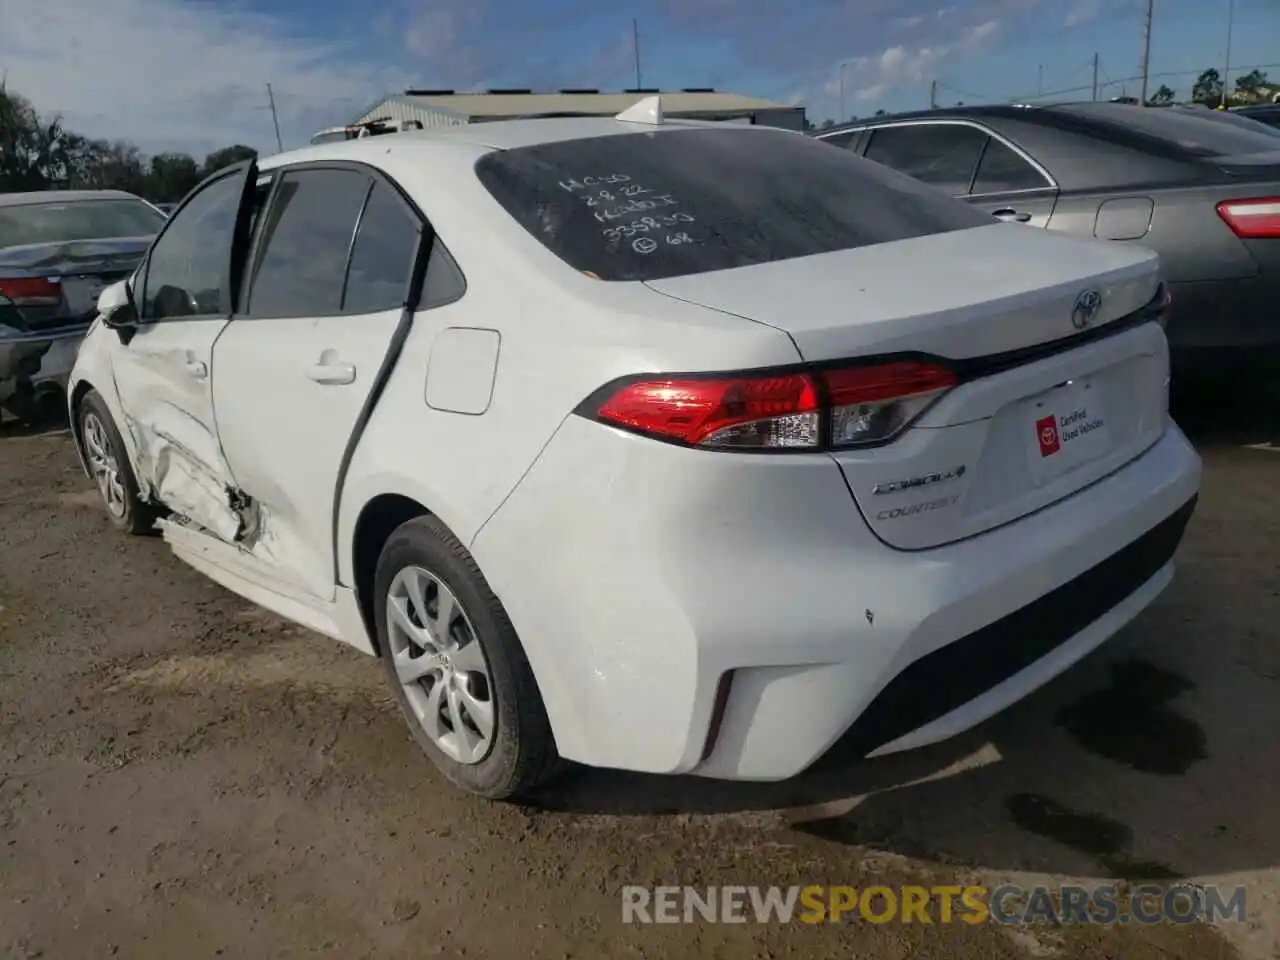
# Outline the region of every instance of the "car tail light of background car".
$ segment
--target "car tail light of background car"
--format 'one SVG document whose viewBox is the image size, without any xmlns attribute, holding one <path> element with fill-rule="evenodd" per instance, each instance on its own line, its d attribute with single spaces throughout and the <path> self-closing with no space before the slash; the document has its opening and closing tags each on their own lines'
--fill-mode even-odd
<svg viewBox="0 0 1280 960">
<path fill-rule="evenodd" d="M 595 394 L 578 411 L 600 422 L 670 442 L 712 449 L 754 451 L 807 451 L 879 445 L 893 439 L 958 382 L 956 373 L 939 364 L 911 359 L 884 363 L 824 369 L 776 371 L 727 376 L 656 377 L 633 380 Z"/>
<path fill-rule="evenodd" d="M 46 277 L 0 277 L 0 289 L 17 307 L 55 307 L 61 304 L 63 297 L 62 287 L 56 280 Z"/>
<path fill-rule="evenodd" d="M 1216 208 L 1218 214 L 1240 239 L 1280 239 L 1280 197 L 1266 197 L 1224 201 L 1219 203 Z"/>
</svg>

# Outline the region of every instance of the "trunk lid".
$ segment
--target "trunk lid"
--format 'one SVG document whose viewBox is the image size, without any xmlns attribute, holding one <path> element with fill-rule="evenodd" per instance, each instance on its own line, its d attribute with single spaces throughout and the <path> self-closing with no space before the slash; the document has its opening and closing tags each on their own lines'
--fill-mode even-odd
<svg viewBox="0 0 1280 960">
<path fill-rule="evenodd" d="M 889 545 L 903 549 L 928 548 L 976 535 L 1051 504 L 1094 482 L 1141 454 L 1162 435 L 1167 418 L 1168 347 L 1158 323 L 1126 323 L 1151 302 L 1159 287 L 1157 255 L 1141 248 L 1074 239 L 1009 223 L 735 270 L 649 282 L 656 291 L 787 331 L 806 362 L 826 362 L 911 352 L 953 361 L 965 378 L 912 426 L 885 446 L 833 452 L 867 523 Z M 1077 301 L 1086 290 L 1100 294 L 1101 304 L 1081 329 Z"/>
<path fill-rule="evenodd" d="M 103 288 L 130 275 L 138 267 L 153 238 L 137 237 L 97 239 L 23 245 L 0 248 L 0 292 L 5 288 L 5 280 L 48 278 L 61 286 L 62 296 L 59 304 L 19 305 L 24 329 L 32 331 L 45 331 L 65 326 L 88 323 L 96 314 L 97 298 Z"/>
<path fill-rule="evenodd" d="M 1015 224 L 998 224 L 796 259 L 646 282 L 652 289 L 676 298 L 760 322 L 789 333 L 804 359 L 813 362 L 883 353 L 917 351 L 954 359 L 989 355 L 1038 345 L 1077 333 L 1071 320 L 1076 297 L 1087 287 L 1103 294 L 1102 309 L 1089 325 L 1095 328 L 1132 313 L 1153 298 L 1158 282 L 1157 255 L 1143 248 L 1080 240 Z"/>
</svg>

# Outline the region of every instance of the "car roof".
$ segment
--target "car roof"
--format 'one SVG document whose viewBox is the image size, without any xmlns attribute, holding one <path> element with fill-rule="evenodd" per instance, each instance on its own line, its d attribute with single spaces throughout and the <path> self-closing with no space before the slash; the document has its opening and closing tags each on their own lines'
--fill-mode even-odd
<svg viewBox="0 0 1280 960">
<path fill-rule="evenodd" d="M 96 200 L 117 200 L 121 199 L 140 200 L 137 196 L 124 191 L 114 190 L 47 190 L 41 191 L 10 193 L 0 193 L 0 207 L 52 203 L 63 203 Z"/>
<path fill-rule="evenodd" d="M 1077 101 L 1043 104 L 990 104 L 939 108 L 882 115 L 857 120 L 816 131 L 816 136 L 825 137 L 851 130 L 858 130 L 873 125 L 902 121 L 959 119 L 980 120 L 984 118 L 999 119 L 1018 119 L 1035 122 L 1037 117 L 1065 114 L 1085 118 L 1095 118 L 1120 122 L 1131 116 L 1135 105 L 1105 101 Z M 1194 111 L 1182 107 L 1178 112 L 1212 113 L 1208 110 Z"/>
<path fill-rule="evenodd" d="M 264 171 L 280 166 L 316 160 L 343 159 L 373 163 L 386 152 L 391 136 L 398 152 L 408 148 L 429 150 L 438 145 L 456 144 L 491 150 L 505 150 L 551 143 L 608 136 L 647 134 L 683 129 L 724 129 L 748 132 L 769 131 L 802 135 L 797 131 L 763 126 L 668 118 L 659 124 L 620 121 L 614 118 L 584 117 L 554 117 L 461 124 L 446 127 L 407 131 L 339 142 L 315 145 L 273 155 L 260 161 L 259 168 Z"/>
<path fill-rule="evenodd" d="M 850 130 L 861 129 L 869 125 L 908 120 L 977 119 L 984 117 L 997 117 L 1001 118 L 1026 117 L 1030 111 L 1045 109 L 1041 107 L 1011 104 L 990 104 L 973 106 L 939 108 L 879 115 L 832 126 L 815 132 L 817 136 L 823 137 Z"/>
<path fill-rule="evenodd" d="M 1269 115 L 1280 113 L 1280 103 L 1271 103 L 1267 104 L 1257 104 L 1231 108 L 1230 112 L 1245 115 Z"/>
</svg>

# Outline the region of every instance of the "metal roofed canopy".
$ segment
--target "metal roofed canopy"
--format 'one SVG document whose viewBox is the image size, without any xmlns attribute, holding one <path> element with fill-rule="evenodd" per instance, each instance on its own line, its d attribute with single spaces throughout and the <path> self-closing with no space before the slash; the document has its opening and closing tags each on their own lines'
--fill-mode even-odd
<svg viewBox="0 0 1280 960">
<path fill-rule="evenodd" d="M 655 89 L 634 89 L 617 92 L 603 92 L 581 89 L 541 92 L 503 89 L 484 92 L 463 92 L 415 89 L 389 97 L 362 113 L 354 122 L 362 122 L 376 117 L 411 112 L 419 116 L 424 113 L 433 114 L 436 122 L 425 124 L 431 127 L 461 120 L 483 121 L 553 114 L 577 114 L 615 116 L 646 97 L 661 95 L 664 113 L 670 116 L 704 119 L 752 119 L 761 124 L 797 129 L 804 128 L 804 107 L 704 88 L 688 88 L 680 91 L 662 91 Z"/>
</svg>

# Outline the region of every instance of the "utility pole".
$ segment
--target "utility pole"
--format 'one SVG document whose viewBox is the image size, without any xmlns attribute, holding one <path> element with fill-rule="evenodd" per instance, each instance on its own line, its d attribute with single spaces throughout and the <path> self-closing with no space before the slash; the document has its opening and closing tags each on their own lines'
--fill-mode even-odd
<svg viewBox="0 0 1280 960">
<path fill-rule="evenodd" d="M 1227 102 L 1233 28 L 1234 0 L 1229 0 L 1224 72 L 1222 78 L 1221 106 L 1225 109 Z"/>
<path fill-rule="evenodd" d="M 634 61 L 636 81 L 636 88 L 640 90 L 643 86 L 641 76 L 640 43 L 639 41 L 638 20 L 633 18 L 633 45 Z"/>
<path fill-rule="evenodd" d="M 930 109 L 937 109 L 937 98 L 938 82 L 936 79 L 931 82 L 930 97 Z"/>
<path fill-rule="evenodd" d="M 283 149 L 276 107 L 271 83 L 269 81 L 266 85 L 269 98 L 270 107 L 278 149 L 278 152 L 283 152 Z"/>
<path fill-rule="evenodd" d="M 839 115 L 838 122 L 843 123 L 847 117 L 846 113 L 845 94 L 845 79 L 844 75 L 845 61 L 841 61 L 838 65 L 839 99 Z"/>
<path fill-rule="evenodd" d="M 1154 4 L 1154 0 L 1147 0 L 1143 31 L 1143 43 L 1140 73 L 1141 77 L 1141 84 L 1140 105 L 1145 106 L 1147 105 L 1150 45 Z"/>
<path fill-rule="evenodd" d="M 1092 92 L 1092 100 L 1096 102 L 1098 98 L 1099 64 L 1099 55 L 1096 51 L 1093 57 Z"/>
<path fill-rule="evenodd" d="M 1038 68 L 1037 98 L 1040 98 L 1043 94 L 1043 66 L 1041 63 Z"/>
</svg>

